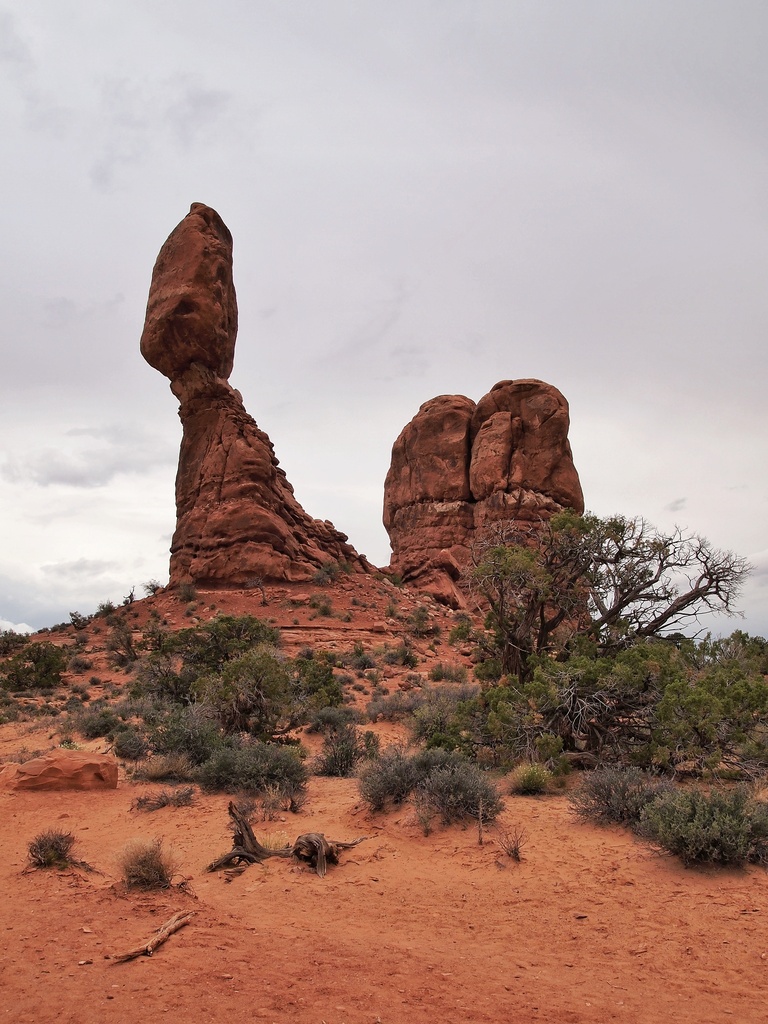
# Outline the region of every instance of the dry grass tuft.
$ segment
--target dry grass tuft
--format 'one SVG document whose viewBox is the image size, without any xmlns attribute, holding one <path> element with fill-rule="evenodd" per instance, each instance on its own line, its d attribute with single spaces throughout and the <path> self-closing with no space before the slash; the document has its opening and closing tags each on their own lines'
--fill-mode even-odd
<svg viewBox="0 0 768 1024">
<path fill-rule="evenodd" d="M 29 858 L 35 868 L 45 868 L 54 867 L 65 868 L 74 863 L 71 856 L 71 852 L 75 842 L 75 838 L 71 833 L 58 830 L 49 830 L 38 835 L 29 843 L 28 849 Z"/>
<path fill-rule="evenodd" d="M 163 848 L 162 840 L 157 838 L 150 841 L 137 839 L 126 845 L 120 857 L 120 863 L 126 887 L 148 890 L 169 888 L 178 866 L 176 858 Z"/>
</svg>

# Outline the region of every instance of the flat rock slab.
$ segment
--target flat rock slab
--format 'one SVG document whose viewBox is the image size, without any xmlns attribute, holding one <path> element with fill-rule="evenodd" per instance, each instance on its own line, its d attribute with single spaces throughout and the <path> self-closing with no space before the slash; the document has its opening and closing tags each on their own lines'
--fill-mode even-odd
<svg viewBox="0 0 768 1024">
<path fill-rule="evenodd" d="M 42 790 L 51 791 L 116 789 L 118 782 L 118 765 L 116 759 L 111 755 L 80 751 L 56 750 L 19 765 L 8 765 L 0 774 L 0 783 L 3 787 L 18 790 Z"/>
</svg>

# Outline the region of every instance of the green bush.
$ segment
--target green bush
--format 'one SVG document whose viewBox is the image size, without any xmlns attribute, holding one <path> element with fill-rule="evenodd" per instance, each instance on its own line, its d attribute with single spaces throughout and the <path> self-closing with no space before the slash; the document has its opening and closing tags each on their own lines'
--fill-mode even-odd
<svg viewBox="0 0 768 1024">
<path fill-rule="evenodd" d="M 61 674 L 66 665 L 66 655 L 64 651 L 49 641 L 27 643 L 6 662 L 3 668 L 4 678 L 0 678 L 0 684 L 5 689 L 12 692 L 21 692 L 35 690 L 52 690 L 61 685 Z"/>
<path fill-rule="evenodd" d="M 472 818 L 484 822 L 493 822 L 503 808 L 503 804 L 493 783 L 473 764 L 457 762 L 431 770 L 417 787 L 417 799 L 423 814 L 425 809 L 440 815 L 441 821 L 446 825 Z"/>
<path fill-rule="evenodd" d="M 77 720 L 77 727 L 80 733 L 87 739 L 93 739 L 101 737 L 110 737 L 120 725 L 120 720 L 115 712 L 109 706 L 95 704 L 80 713 Z"/>
<path fill-rule="evenodd" d="M 660 848 L 676 855 L 686 864 L 709 862 L 724 865 L 738 865 L 752 861 L 768 863 L 768 807 L 752 799 L 746 787 L 739 787 L 728 792 L 715 791 L 708 795 L 697 790 L 677 790 L 663 794 L 645 807 L 642 813 L 639 828 L 640 833 Z"/>
<path fill-rule="evenodd" d="M 410 668 L 415 668 L 418 664 L 418 658 L 410 645 L 406 642 L 402 642 L 397 647 L 391 648 L 385 648 L 382 657 L 383 662 L 388 665 L 401 665 Z"/>
<path fill-rule="evenodd" d="M 522 764 L 515 768 L 510 777 L 510 792 L 515 795 L 538 795 L 546 792 L 550 787 L 552 780 L 552 773 L 542 764 L 533 762 Z"/>
<path fill-rule="evenodd" d="M 497 682 L 501 679 L 503 672 L 501 662 L 498 658 L 489 658 L 474 665 L 474 673 L 478 681 L 488 683 Z"/>
<path fill-rule="evenodd" d="M 443 749 L 424 750 L 410 756 L 402 747 L 392 746 L 383 752 L 380 757 L 363 768 L 359 775 L 359 789 L 362 797 L 374 812 L 383 810 L 388 803 L 399 804 L 406 800 L 421 783 L 435 770 L 466 763 L 460 756 Z"/>
<path fill-rule="evenodd" d="M 121 730 L 115 735 L 114 744 L 114 752 L 116 756 L 123 759 L 136 761 L 145 757 L 148 751 L 148 745 L 145 736 L 134 728 L 130 727 Z"/>
<path fill-rule="evenodd" d="M 320 732 L 327 733 L 334 730 L 338 730 L 356 720 L 357 714 L 353 709 L 333 706 L 320 708 L 311 714 L 307 728 L 308 732 L 316 733 Z"/>
<path fill-rule="evenodd" d="M 438 662 L 429 670 L 429 679 L 434 682 L 440 682 L 442 681 L 465 684 L 467 679 L 467 672 L 466 667 L 460 664 L 446 664 L 442 662 Z"/>
<path fill-rule="evenodd" d="M 366 756 L 366 747 L 356 728 L 350 723 L 330 732 L 325 738 L 322 750 L 315 763 L 315 773 L 322 776 L 339 777 L 345 778 L 353 775 L 358 763 Z"/>
<path fill-rule="evenodd" d="M 606 767 L 594 771 L 584 776 L 579 787 L 570 796 L 570 803 L 579 818 L 604 824 L 615 823 L 636 827 L 640 820 L 644 808 L 658 797 L 672 789 L 672 784 L 650 776 L 645 772 L 636 768 L 629 769 Z"/>
<path fill-rule="evenodd" d="M 199 765 L 208 760 L 224 742 L 219 727 L 206 710 L 196 705 L 182 707 L 173 707 L 165 714 L 154 720 L 150 727 L 150 740 L 155 751 L 160 754 L 180 754 L 187 758 L 192 765 Z"/>
<path fill-rule="evenodd" d="M 370 653 L 366 652 L 362 642 L 357 641 L 354 645 L 352 651 L 347 653 L 342 659 L 342 663 L 358 671 L 364 671 L 376 668 L 376 662 L 374 658 Z"/>
<path fill-rule="evenodd" d="M 288 798 L 303 791 L 308 776 L 308 772 L 296 749 L 255 741 L 239 747 L 223 747 L 215 751 L 211 757 L 198 768 L 197 778 L 202 787 L 210 791 L 227 791 L 258 795 L 275 786 Z"/>
<path fill-rule="evenodd" d="M 302 652 L 294 661 L 295 679 L 294 684 L 297 702 L 303 710 L 303 714 L 310 714 L 320 708 L 337 707 L 343 703 L 344 694 L 340 680 L 334 675 L 333 666 L 334 656 L 327 652 L 314 653 L 310 650 Z"/>
<path fill-rule="evenodd" d="M 294 693 L 289 673 L 285 665 L 269 649 L 258 648 L 224 664 L 220 672 L 201 677 L 194 683 L 193 691 L 201 702 L 211 708 L 226 733 L 249 732 L 263 739 L 272 738 L 279 726 L 288 727 L 296 715 L 297 709 L 294 703 Z"/>
<path fill-rule="evenodd" d="M 413 691 L 407 692 L 397 690 L 392 695 L 373 698 L 369 703 L 366 709 L 366 714 L 371 722 L 375 722 L 380 719 L 387 721 L 397 721 L 413 714 L 418 707 L 424 702 L 424 697 L 421 693 Z"/>
</svg>

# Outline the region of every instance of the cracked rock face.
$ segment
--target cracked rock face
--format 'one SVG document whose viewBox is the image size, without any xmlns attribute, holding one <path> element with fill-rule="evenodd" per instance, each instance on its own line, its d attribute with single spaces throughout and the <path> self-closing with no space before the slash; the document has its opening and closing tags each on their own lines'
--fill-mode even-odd
<svg viewBox="0 0 768 1024">
<path fill-rule="evenodd" d="M 171 380 L 171 389 L 178 399 L 183 432 L 176 484 L 177 523 L 171 546 L 170 585 L 193 582 L 206 586 L 251 586 L 253 581 L 307 580 L 323 565 L 344 561 L 352 571 L 367 572 L 371 567 L 330 523 L 315 520 L 303 510 L 275 456 L 271 441 L 244 408 L 241 395 L 226 382 L 232 368 L 237 327 L 237 306 L 232 274 L 232 236 L 217 212 L 197 202 L 163 245 L 154 268 L 140 350 L 147 361 Z"/>
<path fill-rule="evenodd" d="M 477 403 L 463 396 L 441 396 L 426 402 L 396 440 L 385 485 L 384 522 L 392 547 L 391 569 L 453 604 L 458 600 L 455 583 L 471 558 L 471 547 L 501 523 L 541 521 L 568 507 L 581 514 L 585 506 L 568 439 L 569 413 L 567 401 L 556 388 L 539 380 L 502 381 Z"/>
</svg>

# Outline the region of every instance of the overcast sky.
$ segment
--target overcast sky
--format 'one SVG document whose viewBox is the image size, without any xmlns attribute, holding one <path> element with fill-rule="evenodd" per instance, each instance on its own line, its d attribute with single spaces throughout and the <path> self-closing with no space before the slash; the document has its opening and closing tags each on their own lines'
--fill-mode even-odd
<svg viewBox="0 0 768 1024">
<path fill-rule="evenodd" d="M 663 529 L 677 523 L 749 558 L 757 568 L 741 602 L 747 618 L 722 625 L 768 636 L 766 340 L 768 321 L 768 6 L 764 0 L 529 0 L 131 0 L 0 0 L 3 358 L 0 373 L 0 625 L 46 626 L 167 576 L 180 426 L 168 381 L 142 361 L 138 347 L 153 262 L 163 241 L 196 200 L 216 207 L 234 235 L 240 331 L 231 381 L 271 440 L 301 503 L 314 517 L 331 519 L 374 563 L 387 564 L 390 546 L 381 522 L 383 484 L 394 439 L 426 399 L 450 392 L 478 399 L 502 378 L 538 377 L 557 386 L 571 403 L 571 443 L 589 509 L 642 515 Z"/>
</svg>

